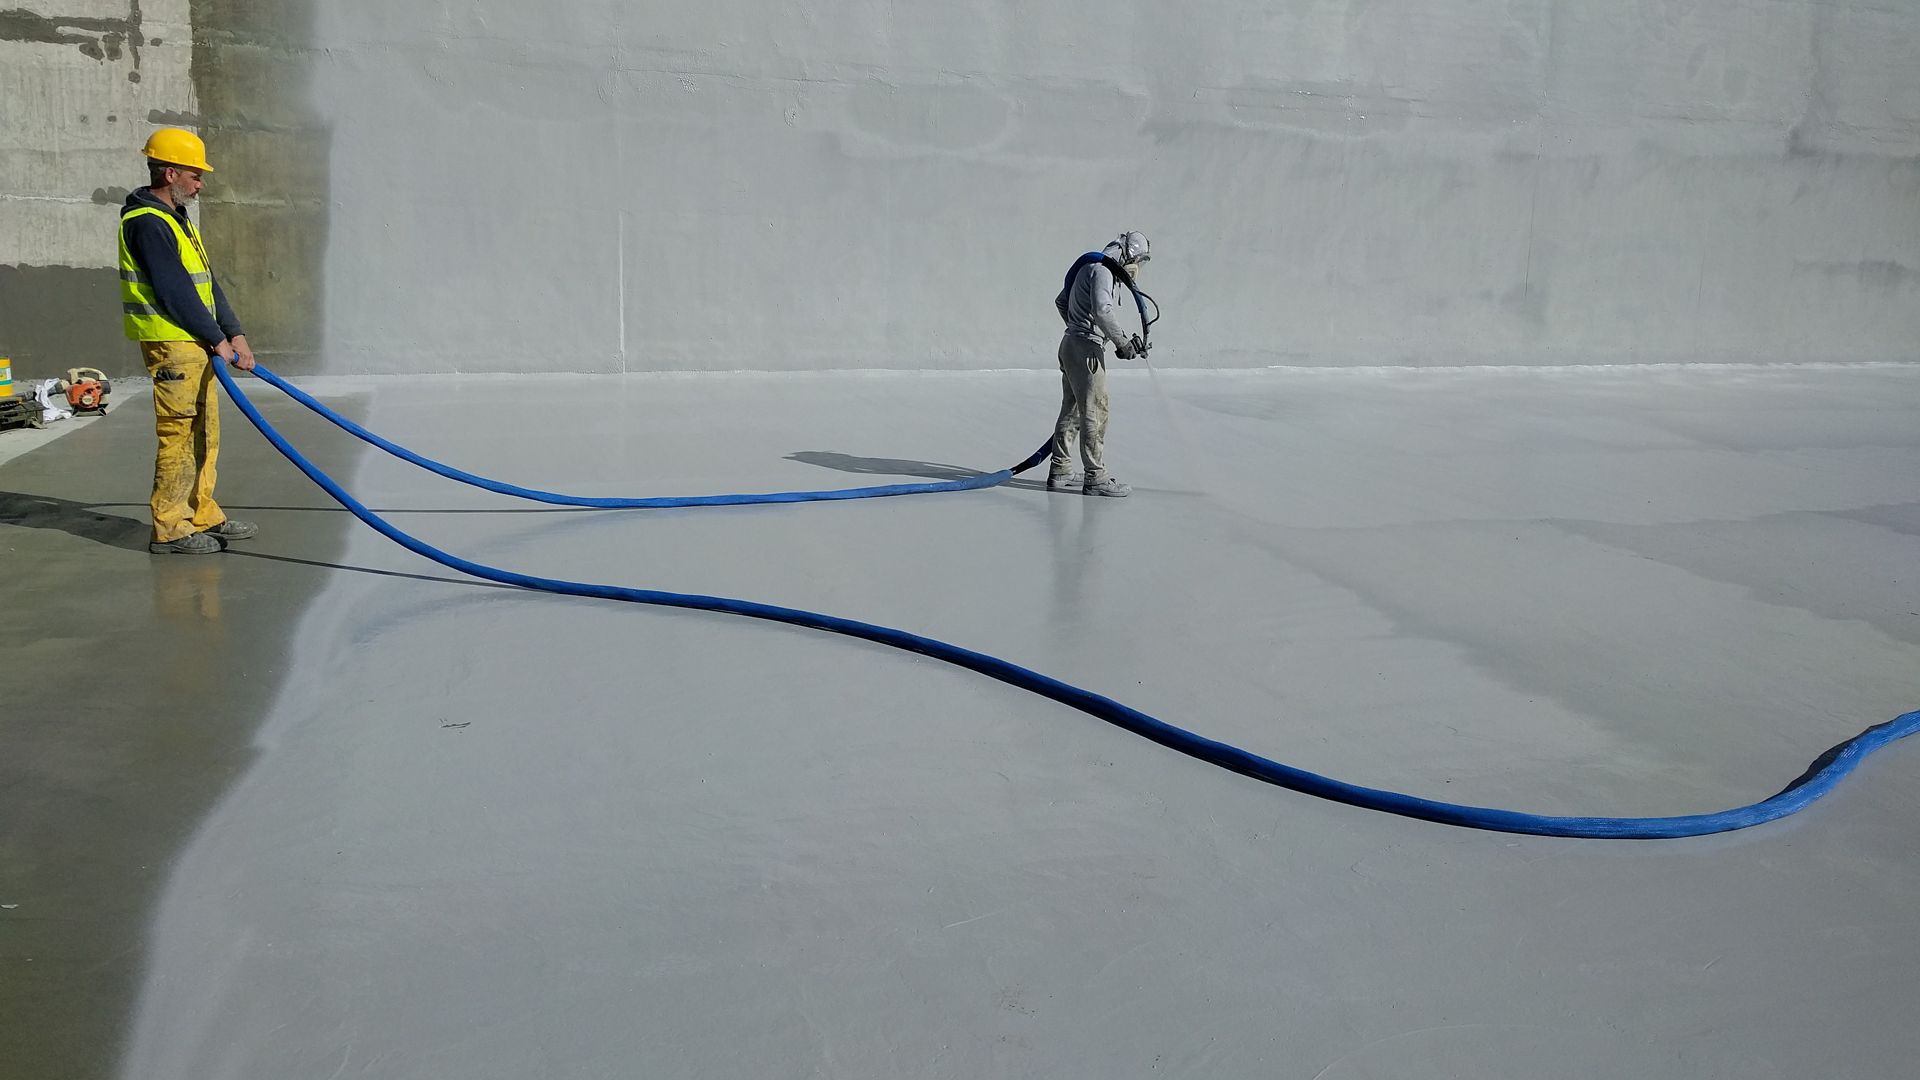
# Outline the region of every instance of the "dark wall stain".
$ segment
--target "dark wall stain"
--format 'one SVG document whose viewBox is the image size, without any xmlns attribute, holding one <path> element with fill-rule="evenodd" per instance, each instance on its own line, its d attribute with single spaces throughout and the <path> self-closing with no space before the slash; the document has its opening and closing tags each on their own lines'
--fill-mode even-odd
<svg viewBox="0 0 1920 1080">
<path fill-rule="evenodd" d="M 85 55 L 98 61 L 121 59 L 123 43 L 128 47 L 135 72 L 128 77 L 136 82 L 140 63 L 140 43 L 145 39 L 140 30 L 142 17 L 139 0 L 129 0 L 129 13 L 125 19 L 85 17 L 46 16 L 20 8 L 0 11 L 0 40 L 74 45 Z"/>
<path fill-rule="evenodd" d="M 144 372 L 135 345 L 123 337 L 117 269 L 0 265 L 0 354 L 12 358 L 16 379 L 60 377 L 70 367 L 92 365 L 116 377 Z M 113 240 L 110 231 L 103 243 Z"/>
<path fill-rule="evenodd" d="M 258 353 L 278 370 L 315 371 L 323 322 L 323 260 L 327 229 L 326 177 L 330 135 L 307 102 L 312 56 L 313 0 L 194 0 L 191 74 L 200 104 L 199 113 L 155 109 L 146 116 L 154 124 L 190 127 L 202 133 L 216 168 L 201 202 L 214 211 L 207 238 L 216 270 Z M 112 268 L 5 266 L 0 269 L 0 355 L 10 356 L 23 376 L 52 377 L 73 366 L 94 366 L 116 375 L 139 374 L 136 350 L 122 336 L 116 273 Z M 21 9 L 0 10 L 0 39 L 75 46 L 98 59 L 118 57 L 125 46 L 139 63 L 141 9 L 138 0 L 130 0 L 126 19 L 49 17 Z M 93 190 L 92 203 L 118 208 L 128 188 L 108 185 Z M 102 220 L 102 244 L 112 248 L 111 220 Z M 129 172 L 140 173 L 136 147 Z"/>
<path fill-rule="evenodd" d="M 317 371 L 324 311 L 323 272 L 329 206 L 326 197 L 330 132 L 308 101 L 313 59 L 314 0 L 192 0 L 193 51 L 192 74 L 200 115 L 176 121 L 200 130 L 216 172 L 203 197 L 214 211 L 207 241 L 223 286 L 245 327 L 255 352 L 277 370 L 291 373 Z"/>
</svg>

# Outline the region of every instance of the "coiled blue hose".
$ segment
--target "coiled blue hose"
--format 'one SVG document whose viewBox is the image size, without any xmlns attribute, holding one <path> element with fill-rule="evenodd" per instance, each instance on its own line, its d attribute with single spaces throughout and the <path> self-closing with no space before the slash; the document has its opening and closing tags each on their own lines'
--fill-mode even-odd
<svg viewBox="0 0 1920 1080">
<path fill-rule="evenodd" d="M 729 598 L 602 585 L 525 575 L 481 564 L 442 551 L 406 533 L 363 505 L 297 450 L 260 413 L 221 363 L 214 363 L 218 378 L 243 414 L 291 462 L 356 517 L 397 544 L 439 564 L 480 579 L 557 594 L 719 612 L 807 627 L 867 640 L 938 659 L 1065 704 L 1165 746 L 1232 771 L 1288 789 L 1353 806 L 1446 824 L 1492 831 L 1575 838 L 1646 839 L 1694 836 L 1747 828 L 1798 812 L 1831 791 L 1873 751 L 1920 729 L 1920 710 L 1870 728 L 1832 749 L 1780 793 L 1756 803 L 1715 813 L 1644 818 L 1541 815 L 1448 803 L 1355 785 L 1296 768 L 1176 727 L 1126 705 L 992 656 L 901 630 L 813 612 Z M 601 500 L 592 502 L 500 484 L 431 462 L 366 431 L 258 366 L 255 373 L 331 421 L 390 452 L 444 475 L 506 494 L 577 505 L 658 506 L 712 505 L 702 500 Z M 721 496 L 722 501 L 801 501 L 798 497 L 847 498 L 906 493 L 880 488 L 833 493 L 785 493 L 797 497 Z M 949 484 L 893 486 L 954 490 Z M 1014 469 L 991 474 L 1004 480 Z"/>
</svg>

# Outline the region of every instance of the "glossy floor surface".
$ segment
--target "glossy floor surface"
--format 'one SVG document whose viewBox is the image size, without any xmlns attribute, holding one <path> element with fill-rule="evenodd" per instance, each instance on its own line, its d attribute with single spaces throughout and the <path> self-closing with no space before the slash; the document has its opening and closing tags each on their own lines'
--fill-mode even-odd
<svg viewBox="0 0 1920 1080">
<path fill-rule="evenodd" d="M 1894 746 L 1805 815 L 1743 833 L 1681 842 L 1566 841 L 1463 831 L 1329 804 L 1223 772 L 1031 695 L 913 654 L 748 619 L 534 595 L 458 580 L 337 513 L 230 410 L 221 497 L 264 527 L 249 547 L 202 560 L 146 556 L 142 518 L 148 434 L 134 410 L 0 467 L 0 541 L 25 588 L 0 617 L 12 658 L 41 675 L 93 660 L 5 714 L 5 946 L 13 1049 L 48 1075 L 170 1077 L 1357 1077 L 1895 1076 L 1920 1053 L 1907 992 L 1919 977 L 1920 745 Z M 898 626 L 1009 658 L 1212 737 L 1347 780 L 1449 800 L 1541 812 L 1637 815 L 1717 810 L 1773 794 L 1834 743 L 1920 703 L 1920 368 L 1887 366 L 1116 373 L 1109 461 L 1134 496 L 1099 501 L 1018 482 L 990 491 L 849 503 L 655 512 L 551 512 L 461 488 L 347 443 L 255 381 L 247 390 L 370 505 L 451 552 L 522 572 L 758 599 Z M 478 473 L 586 494 L 647 495 L 850 486 L 1003 467 L 1045 437 L 1058 386 L 1034 373 L 335 381 L 307 385 L 387 436 Z"/>
</svg>

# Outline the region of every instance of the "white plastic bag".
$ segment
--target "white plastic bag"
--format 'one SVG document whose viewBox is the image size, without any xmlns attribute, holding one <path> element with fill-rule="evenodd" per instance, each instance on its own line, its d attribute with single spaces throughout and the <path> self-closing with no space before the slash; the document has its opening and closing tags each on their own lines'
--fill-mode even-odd
<svg viewBox="0 0 1920 1080">
<path fill-rule="evenodd" d="M 47 423 L 71 418 L 73 413 L 60 389 L 60 380 L 49 379 L 36 381 L 32 385 L 32 393 L 42 408 L 42 422 Z"/>
</svg>

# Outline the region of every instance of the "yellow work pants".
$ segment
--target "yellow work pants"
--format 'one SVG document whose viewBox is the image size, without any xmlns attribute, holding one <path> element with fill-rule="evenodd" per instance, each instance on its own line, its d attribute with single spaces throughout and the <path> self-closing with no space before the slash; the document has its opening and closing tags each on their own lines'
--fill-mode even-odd
<svg viewBox="0 0 1920 1080">
<path fill-rule="evenodd" d="M 142 341 L 141 353 L 153 382 L 153 399 L 158 443 L 151 505 L 154 542 L 165 543 L 217 526 L 227 519 L 213 497 L 219 441 L 218 390 L 208 351 L 198 343 L 181 341 Z"/>
</svg>

